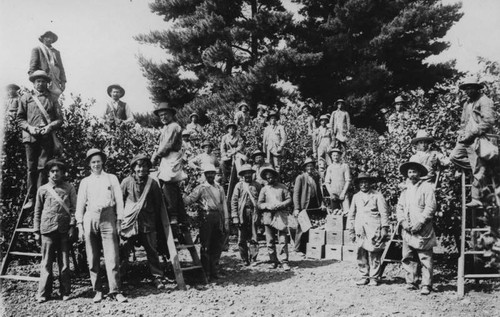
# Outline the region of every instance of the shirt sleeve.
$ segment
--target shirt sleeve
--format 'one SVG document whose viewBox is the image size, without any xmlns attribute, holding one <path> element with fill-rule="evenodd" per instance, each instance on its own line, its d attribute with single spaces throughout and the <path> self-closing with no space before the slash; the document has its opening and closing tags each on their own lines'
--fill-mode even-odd
<svg viewBox="0 0 500 317">
<path fill-rule="evenodd" d="M 377 198 L 377 207 L 381 216 L 381 226 L 384 227 L 388 227 L 389 225 L 389 218 L 390 214 L 388 206 L 386 201 L 384 197 L 381 193 L 378 193 Z"/>
<path fill-rule="evenodd" d="M 77 224 L 82 223 L 85 210 L 87 202 L 87 184 L 88 180 L 89 179 L 85 178 L 80 182 L 79 190 L 78 188 L 77 200 L 75 216 Z"/>
<path fill-rule="evenodd" d="M 357 209 L 357 197 L 359 197 L 355 194 L 350 205 L 349 211 L 347 219 L 347 228 L 350 232 L 354 232 L 355 230 L 355 220 Z"/>
<path fill-rule="evenodd" d="M 201 195 L 201 185 L 198 185 L 189 195 L 183 198 L 184 202 L 185 205 L 189 205 L 199 200 Z"/>
<path fill-rule="evenodd" d="M 301 175 L 297 176 L 294 187 L 293 195 L 293 199 L 294 209 L 296 210 L 300 210 L 300 198 L 302 189 L 301 186 L 302 182 L 301 181 Z"/>
<path fill-rule="evenodd" d="M 258 200 L 257 205 L 259 206 L 257 206 L 259 210 L 264 210 L 267 208 L 267 204 L 265 203 L 266 199 L 266 187 L 265 187 L 260 191 Z"/>
<path fill-rule="evenodd" d="M 125 105 L 125 110 L 127 118 L 125 121 L 126 122 L 132 122 L 134 121 L 134 117 L 131 111 L 130 107 L 126 102 Z"/>
<path fill-rule="evenodd" d="M 280 137 L 281 141 L 280 143 L 280 147 L 284 147 L 285 143 L 286 145 L 287 138 L 284 127 L 282 126 L 281 125 L 279 130 L 280 132 Z"/>
<path fill-rule="evenodd" d="M 42 211 L 44 206 L 45 198 L 43 194 L 42 195 L 43 189 L 39 188 L 37 192 L 34 213 L 34 227 L 35 231 L 39 231 L 40 229 L 40 224 Z"/>
<path fill-rule="evenodd" d="M 173 149 L 175 142 L 180 136 L 181 130 L 179 126 L 177 125 L 169 124 L 165 132 L 165 136 L 159 146 L 157 153 L 160 156 L 165 156 L 169 154 Z"/>
<path fill-rule="evenodd" d="M 70 206 L 69 206 L 71 217 L 70 221 L 70 225 L 74 225 L 76 220 L 75 219 L 76 208 L 77 200 L 77 196 L 76 191 L 73 185 L 69 184 L 69 198 Z"/>
</svg>

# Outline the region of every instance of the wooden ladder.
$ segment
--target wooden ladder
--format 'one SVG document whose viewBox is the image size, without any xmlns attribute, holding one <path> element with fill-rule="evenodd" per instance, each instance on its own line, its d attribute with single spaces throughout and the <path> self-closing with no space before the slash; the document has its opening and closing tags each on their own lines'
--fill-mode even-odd
<svg viewBox="0 0 500 317">
<path fill-rule="evenodd" d="M 17 248 L 17 243 L 21 235 L 26 236 L 30 234 L 34 234 L 35 232 L 34 228 L 31 228 L 26 225 L 25 222 L 29 214 L 34 212 L 34 206 L 29 209 L 23 209 L 22 207 L 27 203 L 27 197 L 26 197 L 18 216 L 15 228 L 13 233 L 6 253 L 2 261 L 0 272 L 0 279 L 8 279 L 28 281 L 38 282 L 40 277 L 29 276 L 23 275 L 7 274 L 8 269 L 10 264 L 14 258 L 18 257 L 31 258 L 41 258 L 42 254 L 38 252 L 26 252 L 25 250 L 21 250 Z"/>
<path fill-rule="evenodd" d="M 164 210 L 161 214 L 162 225 L 166 239 L 169 256 L 169 260 L 171 263 L 173 268 L 176 281 L 179 289 L 183 290 L 187 290 L 187 289 L 184 277 L 184 272 L 199 271 L 203 281 L 206 285 L 208 281 L 199 256 L 192 238 L 188 227 L 177 224 L 171 224 L 166 210 Z M 192 265 L 182 267 L 179 257 L 179 250 L 188 250 L 192 260 Z M 166 201 L 162 191 L 162 196 L 166 205 Z"/>
<path fill-rule="evenodd" d="M 383 276 L 384 271 L 387 265 L 391 263 L 401 263 L 402 257 L 402 245 L 403 241 L 401 236 L 399 232 L 400 230 L 400 224 L 398 221 L 396 224 L 392 223 L 392 232 L 390 238 L 386 245 L 381 257 L 381 269 L 380 276 Z"/>
<path fill-rule="evenodd" d="M 460 255 L 458 261 L 457 288 L 458 295 L 462 298 L 465 294 L 465 280 L 468 279 L 483 279 L 500 278 L 500 274 L 498 271 L 494 273 L 466 273 L 466 256 L 469 255 L 473 257 L 472 266 L 472 270 L 481 269 L 485 270 L 485 267 L 480 268 L 481 261 L 480 257 L 484 255 L 484 251 L 476 249 L 478 238 L 478 233 L 488 232 L 491 228 L 479 227 L 477 223 L 477 212 L 485 209 L 471 208 L 466 206 L 466 202 L 469 190 L 472 186 L 470 182 L 467 182 L 466 174 L 463 170 L 461 177 L 462 203 L 462 217 L 460 247 Z M 491 182 L 488 186 L 492 187 L 493 193 L 495 193 L 496 185 L 494 179 L 494 175 L 491 175 Z M 495 194 L 496 211 L 498 217 L 500 202 L 497 194 Z M 467 227 L 467 222 L 470 222 L 471 227 Z"/>
</svg>

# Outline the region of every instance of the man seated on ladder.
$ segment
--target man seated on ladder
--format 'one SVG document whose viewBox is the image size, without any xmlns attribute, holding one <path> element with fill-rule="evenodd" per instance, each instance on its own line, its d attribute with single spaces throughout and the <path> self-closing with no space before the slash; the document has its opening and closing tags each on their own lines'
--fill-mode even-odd
<svg viewBox="0 0 500 317">
<path fill-rule="evenodd" d="M 161 189 L 156 181 L 149 176 L 151 165 L 150 158 L 142 153 L 133 157 L 130 163 L 131 174 L 122 181 L 121 186 L 124 202 L 124 218 L 121 228 L 121 237 L 123 241 L 120 249 L 122 270 L 127 261 L 130 253 L 133 249 L 137 241 L 143 246 L 146 252 L 149 268 L 153 278 L 153 283 L 157 289 L 162 289 L 165 287 L 163 283 L 164 274 L 160 264 L 157 247 L 157 224 L 163 224 L 158 227 L 169 226 L 166 222 L 166 217 L 162 217 L 161 213 L 166 211 L 163 201 Z"/>
</svg>

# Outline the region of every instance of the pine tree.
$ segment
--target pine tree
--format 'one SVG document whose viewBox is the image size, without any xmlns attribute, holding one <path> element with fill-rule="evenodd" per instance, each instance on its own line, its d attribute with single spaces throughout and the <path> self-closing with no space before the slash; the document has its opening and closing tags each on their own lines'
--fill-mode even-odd
<svg viewBox="0 0 500 317">
<path fill-rule="evenodd" d="M 300 12 L 305 18 L 300 23 L 300 28 L 290 45 L 300 52 L 323 52 L 323 58 L 318 64 L 309 66 L 306 71 L 293 77 L 304 97 L 311 97 L 329 106 L 338 98 L 346 99 L 350 106 L 349 110 L 354 117 L 354 123 L 360 126 L 374 125 L 382 120 L 378 117 L 380 108 L 389 106 L 399 92 L 420 87 L 426 90 L 433 87 L 436 83 L 456 75 L 453 62 L 431 65 L 424 62 L 427 57 L 438 54 L 448 47 L 448 43 L 441 40 L 452 25 L 463 16 L 460 12 L 461 4 L 442 5 L 440 0 L 293 0 L 303 5 Z"/>
<path fill-rule="evenodd" d="M 150 90 L 155 101 L 166 101 L 177 107 L 184 107 L 180 113 L 181 117 L 194 111 L 203 112 L 207 109 L 218 109 L 227 111 L 229 106 L 242 100 L 246 100 L 253 109 L 258 103 L 279 104 L 279 97 L 284 93 L 274 85 L 280 79 L 287 79 L 293 71 L 318 60 L 321 55 L 307 52 L 300 53 L 283 45 L 289 40 L 294 28 L 293 15 L 285 9 L 279 0 L 157 0 L 149 6 L 153 12 L 164 17 L 165 21 L 173 21 L 173 27 L 164 31 L 156 31 L 136 36 L 139 42 L 159 45 L 172 57 L 163 64 L 156 64 L 142 57 L 140 63 L 150 83 Z M 190 74 L 195 76 L 184 76 Z"/>
</svg>

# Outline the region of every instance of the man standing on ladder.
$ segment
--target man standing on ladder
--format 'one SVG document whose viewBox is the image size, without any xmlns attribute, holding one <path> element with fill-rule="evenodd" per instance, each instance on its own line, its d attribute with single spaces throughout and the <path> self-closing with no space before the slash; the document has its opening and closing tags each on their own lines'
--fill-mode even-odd
<svg viewBox="0 0 500 317">
<path fill-rule="evenodd" d="M 402 264 L 407 273 L 406 274 L 407 289 L 412 290 L 417 290 L 417 276 L 419 263 L 414 260 L 418 257 L 421 267 L 421 294 L 426 295 L 430 294 L 432 287 L 433 265 L 433 248 L 437 243 L 432 221 L 436 208 L 436 202 L 433 184 L 421 179 L 428 174 L 427 168 L 417 162 L 408 162 L 401 165 L 400 171 L 409 181 L 406 188 L 402 192 L 396 208 L 398 222 L 400 222 L 402 227 L 403 248 L 402 255 Z"/>
<path fill-rule="evenodd" d="M 493 106 L 493 101 L 481 92 L 484 85 L 473 79 L 468 79 L 458 87 L 465 92 L 468 98 L 464 105 L 461 120 L 461 129 L 459 132 L 457 143 L 454 149 L 450 155 L 451 162 L 463 169 L 472 171 L 474 178 L 471 189 L 472 199 L 466 206 L 469 207 L 482 207 L 481 196 L 481 189 L 482 189 L 486 172 L 485 161 L 477 155 L 480 148 L 477 143 L 480 137 L 488 133 L 492 133 L 495 120 L 495 114 Z"/>
</svg>

